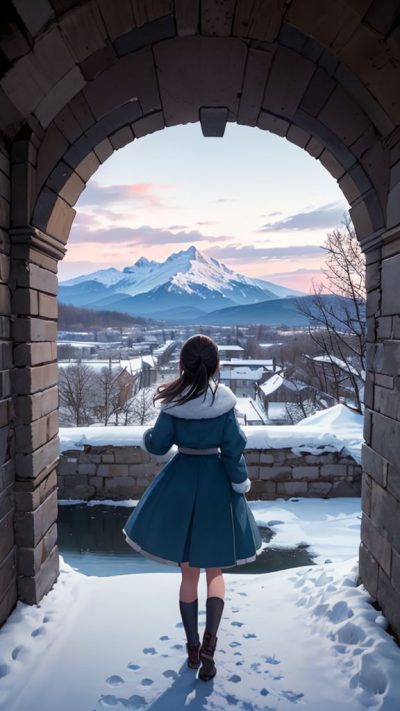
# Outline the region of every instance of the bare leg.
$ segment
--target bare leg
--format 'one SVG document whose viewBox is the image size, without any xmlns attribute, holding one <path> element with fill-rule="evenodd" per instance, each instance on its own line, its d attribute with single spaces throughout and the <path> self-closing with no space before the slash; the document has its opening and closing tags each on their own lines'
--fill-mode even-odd
<svg viewBox="0 0 400 711">
<path fill-rule="evenodd" d="M 207 590 L 207 597 L 219 597 L 224 599 L 225 591 L 225 585 L 223 576 L 221 568 L 214 567 L 212 568 L 206 568 Z"/>
<path fill-rule="evenodd" d="M 198 583 L 200 575 L 200 567 L 190 567 L 186 561 L 180 564 L 182 573 L 182 577 L 179 594 L 179 599 L 185 602 L 191 602 L 197 598 L 198 592 Z"/>
</svg>

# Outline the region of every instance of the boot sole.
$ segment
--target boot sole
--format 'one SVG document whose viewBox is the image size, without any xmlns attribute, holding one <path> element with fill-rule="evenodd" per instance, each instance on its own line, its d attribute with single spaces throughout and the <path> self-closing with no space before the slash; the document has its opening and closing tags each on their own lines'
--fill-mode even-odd
<svg viewBox="0 0 400 711">
<path fill-rule="evenodd" d="M 216 668 L 214 672 L 214 673 L 210 675 L 201 675 L 199 671 L 199 678 L 205 681 L 206 681 L 210 680 L 215 677 L 216 673 Z"/>
</svg>

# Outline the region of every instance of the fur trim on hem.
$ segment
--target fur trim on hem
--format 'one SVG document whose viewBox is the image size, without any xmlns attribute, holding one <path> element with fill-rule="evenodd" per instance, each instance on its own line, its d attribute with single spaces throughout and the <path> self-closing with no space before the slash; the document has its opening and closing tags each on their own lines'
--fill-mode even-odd
<svg viewBox="0 0 400 711">
<path fill-rule="evenodd" d="M 242 482 L 231 482 L 232 487 L 236 493 L 246 493 L 250 490 L 251 486 L 251 481 L 248 477 Z"/>
<path fill-rule="evenodd" d="M 167 403 L 161 400 L 160 409 L 168 414 L 185 419 L 207 419 L 216 417 L 226 413 L 236 406 L 238 400 L 236 396 L 229 387 L 220 382 L 215 392 L 215 398 L 212 404 L 212 397 L 211 384 L 207 391 L 204 399 L 204 393 L 182 404 L 175 404 L 172 402 Z"/>
<path fill-rule="evenodd" d="M 180 567 L 181 563 L 162 558 L 146 551 L 138 544 L 129 537 L 124 529 L 122 529 L 123 533 L 124 533 L 126 542 L 135 550 L 140 553 L 144 556 L 152 560 L 165 564 L 171 565 L 176 567 Z M 262 545 L 258 548 L 253 556 L 243 559 L 238 559 L 236 562 L 229 565 L 221 566 L 192 566 L 195 567 L 199 567 L 202 569 L 207 567 L 211 567 L 230 568 L 239 565 L 254 561 L 256 558 L 262 551 L 265 546 Z"/>
</svg>

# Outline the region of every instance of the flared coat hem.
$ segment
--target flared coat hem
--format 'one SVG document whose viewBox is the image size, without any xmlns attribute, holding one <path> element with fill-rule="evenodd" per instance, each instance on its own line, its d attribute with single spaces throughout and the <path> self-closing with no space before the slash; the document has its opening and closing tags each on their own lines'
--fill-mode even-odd
<svg viewBox="0 0 400 711">
<path fill-rule="evenodd" d="M 143 556 L 160 563 L 179 567 L 182 561 L 179 562 L 166 559 L 151 553 L 145 550 L 128 536 L 124 528 L 122 530 L 124 534 L 126 542 L 135 550 L 143 555 Z M 212 567 L 228 568 L 233 567 L 251 562 L 253 562 L 262 551 L 264 547 L 262 544 L 259 548 L 257 548 L 254 555 L 247 558 L 237 560 L 233 563 L 228 565 L 224 565 L 212 566 Z M 200 565 L 194 567 L 206 568 L 211 566 Z"/>
</svg>

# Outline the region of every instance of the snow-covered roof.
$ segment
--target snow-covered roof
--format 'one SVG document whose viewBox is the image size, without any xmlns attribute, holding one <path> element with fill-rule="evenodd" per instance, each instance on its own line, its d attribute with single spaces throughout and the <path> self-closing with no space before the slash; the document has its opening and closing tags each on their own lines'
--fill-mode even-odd
<svg viewBox="0 0 400 711">
<path fill-rule="evenodd" d="M 255 402 L 252 398 L 248 397 L 237 397 L 237 405 L 235 406 L 238 413 L 244 415 L 248 421 L 252 422 L 257 421 L 261 424 L 264 422 L 264 419 L 259 411 Z"/>
<path fill-rule="evenodd" d="M 242 346 L 238 345 L 218 345 L 218 349 L 224 351 L 243 351 L 244 349 Z"/>
<path fill-rule="evenodd" d="M 252 369 L 248 367 L 238 367 L 230 369 L 220 369 L 220 375 L 221 379 L 235 380 L 238 379 L 259 380 L 263 377 L 264 373 L 264 369 L 262 367 L 256 370 Z"/>
<path fill-rule="evenodd" d="M 223 359 L 220 360 L 220 365 L 227 366 L 245 365 L 249 367 L 253 366 L 254 367 L 263 365 L 266 366 L 273 366 L 273 359 L 247 359 L 233 358 L 229 360 Z"/>
<path fill-rule="evenodd" d="M 350 372 L 356 376 L 360 377 L 359 372 L 349 363 L 335 356 L 331 355 L 319 355 L 319 356 L 307 357 L 314 361 L 331 364 L 330 365 L 334 364 L 343 370 Z"/>
<path fill-rule="evenodd" d="M 299 391 L 309 387 L 305 384 L 295 380 L 291 381 L 285 378 L 279 373 L 277 373 L 270 378 L 259 386 L 265 396 L 271 394 L 282 386 L 292 391 Z"/>
</svg>

